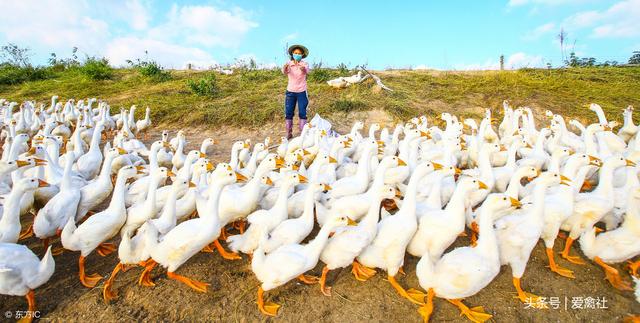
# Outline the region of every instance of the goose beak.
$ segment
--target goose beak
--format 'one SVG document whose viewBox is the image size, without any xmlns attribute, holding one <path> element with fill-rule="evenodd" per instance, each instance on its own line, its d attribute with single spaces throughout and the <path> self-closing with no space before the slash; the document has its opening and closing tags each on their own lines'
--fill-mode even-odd
<svg viewBox="0 0 640 323">
<path fill-rule="evenodd" d="M 127 151 L 122 148 L 118 147 L 117 150 L 120 156 L 121 155 L 126 155 L 127 153 Z"/>
<path fill-rule="evenodd" d="M 271 178 L 269 177 L 267 177 L 266 180 L 266 185 L 271 186 L 275 185 L 274 184 Z"/>
<path fill-rule="evenodd" d="M 308 183 L 308 179 L 304 176 L 300 174 L 298 175 L 299 177 L 299 182 L 302 183 Z"/>
<path fill-rule="evenodd" d="M 434 170 L 440 170 L 444 167 L 440 164 L 435 162 L 432 162 L 432 163 Z"/>
<path fill-rule="evenodd" d="M 500 145 L 500 151 L 502 152 L 507 151 L 506 147 L 504 145 Z"/>
<path fill-rule="evenodd" d="M 243 145 L 243 148 L 249 148 L 249 144 L 245 142 Z"/>
<path fill-rule="evenodd" d="M 303 156 L 302 156 L 298 154 L 297 157 L 297 161 L 303 161 Z"/>
<path fill-rule="evenodd" d="M 357 222 L 353 220 L 352 219 L 347 217 L 347 225 L 350 226 L 356 226 L 357 224 Z"/>
<path fill-rule="evenodd" d="M 521 203 L 517 199 L 511 198 L 510 197 L 511 206 L 514 207 L 518 208 L 521 207 Z"/>
<path fill-rule="evenodd" d="M 396 189 L 395 192 L 395 197 L 400 198 L 402 198 L 403 197 L 402 192 L 398 189 Z"/>
<path fill-rule="evenodd" d="M 36 151 L 36 148 L 34 147 L 32 147 L 28 150 L 27 155 L 28 156 L 30 156 L 35 155 Z"/>
<path fill-rule="evenodd" d="M 205 153 L 201 152 L 199 152 L 199 158 L 206 158 L 207 156 Z"/>
<path fill-rule="evenodd" d="M 328 191 L 332 189 L 331 186 L 330 186 L 326 184 L 324 184 L 323 187 L 324 187 L 323 189 L 324 191 Z"/>
<path fill-rule="evenodd" d="M 296 171 L 299 170 L 299 166 L 297 165 L 292 165 L 291 169 Z"/>
<path fill-rule="evenodd" d="M 400 166 L 407 166 L 407 163 L 401 159 L 399 157 L 398 160 L 397 165 Z"/>
<path fill-rule="evenodd" d="M 344 147 L 345 148 L 349 148 L 351 147 L 351 143 L 348 141 L 346 141 L 343 143 Z"/>
<path fill-rule="evenodd" d="M 177 175 L 170 170 L 167 171 L 167 176 L 170 177 L 174 177 Z"/>
<path fill-rule="evenodd" d="M 35 165 L 38 166 L 43 166 L 47 164 L 47 161 L 42 159 L 37 158 L 33 159 L 35 160 Z"/>
<path fill-rule="evenodd" d="M 196 184 L 191 181 L 189 181 L 188 187 L 191 188 L 195 188 L 196 186 Z"/>
<path fill-rule="evenodd" d="M 454 174 L 456 175 L 460 175 L 462 172 L 463 171 L 459 168 L 455 168 L 454 170 Z"/>
<path fill-rule="evenodd" d="M 142 175 L 140 174 L 145 174 L 144 171 L 144 167 L 140 166 L 136 166 L 137 174 Z"/>
<path fill-rule="evenodd" d="M 283 158 L 279 157 L 278 156 L 275 160 L 275 162 L 276 168 L 280 168 L 284 167 L 285 162 Z"/>
<path fill-rule="evenodd" d="M 429 133 L 422 131 L 420 131 L 420 136 L 425 137 L 428 139 L 432 139 L 431 135 Z"/>
<path fill-rule="evenodd" d="M 636 163 L 628 159 L 626 159 L 626 166 L 628 166 L 635 167 L 636 165 Z"/>
<path fill-rule="evenodd" d="M 561 183 L 559 184 L 570 186 L 571 180 L 565 176 L 564 175 L 560 175 L 561 181 Z"/>
<path fill-rule="evenodd" d="M 480 181 L 478 181 L 478 189 L 488 189 L 488 187 L 484 182 Z"/>
<path fill-rule="evenodd" d="M 27 161 L 20 160 L 16 160 L 16 163 L 18 167 L 22 167 L 30 165 L 31 163 Z"/>
<path fill-rule="evenodd" d="M 526 148 L 532 149 L 533 148 L 531 144 L 527 142 L 525 145 L 525 149 Z"/>
<path fill-rule="evenodd" d="M 337 160 L 333 157 L 329 156 L 329 163 L 336 164 L 337 162 Z"/>
<path fill-rule="evenodd" d="M 237 172 L 235 173 L 236 175 L 236 181 L 239 182 L 246 182 L 248 178 L 243 175 Z"/>
<path fill-rule="evenodd" d="M 575 152 L 573 149 L 569 149 L 568 152 L 569 152 L 569 156 L 573 155 Z"/>
<path fill-rule="evenodd" d="M 305 149 L 301 150 L 303 151 L 303 155 L 306 156 L 311 154 Z"/>
<path fill-rule="evenodd" d="M 51 185 L 45 181 L 44 181 L 40 179 L 38 179 L 38 187 L 48 187 Z"/>
<path fill-rule="evenodd" d="M 206 167 L 206 171 L 212 171 L 214 169 L 214 165 L 210 162 L 207 162 Z"/>
</svg>

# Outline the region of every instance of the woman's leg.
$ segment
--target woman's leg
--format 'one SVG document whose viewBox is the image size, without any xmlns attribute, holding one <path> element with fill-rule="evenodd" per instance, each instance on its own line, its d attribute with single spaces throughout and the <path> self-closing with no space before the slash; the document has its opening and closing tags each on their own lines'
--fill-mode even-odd
<svg viewBox="0 0 640 323">
<path fill-rule="evenodd" d="M 303 128 L 307 121 L 307 115 L 306 111 L 308 104 L 308 100 L 307 91 L 305 91 L 297 94 L 298 107 L 299 121 L 299 129 L 301 132 Z"/>
<path fill-rule="evenodd" d="M 294 111 L 297 99 L 296 94 L 292 92 L 286 91 L 285 96 L 285 119 L 286 135 L 289 140 L 292 136 L 293 119 Z"/>
</svg>

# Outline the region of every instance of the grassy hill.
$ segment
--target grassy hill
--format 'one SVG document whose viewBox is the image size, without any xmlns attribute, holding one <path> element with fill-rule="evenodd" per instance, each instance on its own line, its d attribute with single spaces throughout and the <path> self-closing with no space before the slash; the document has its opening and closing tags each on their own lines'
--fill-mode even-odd
<svg viewBox="0 0 640 323">
<path fill-rule="evenodd" d="M 337 70 L 323 69 L 309 83 L 310 115 L 316 112 L 334 119 L 354 111 L 382 110 L 399 119 L 405 119 L 422 114 L 433 116 L 447 110 L 462 116 L 479 116 L 487 106 L 500 113 L 502 99 L 509 99 L 514 106 L 527 105 L 537 109 L 547 109 L 580 119 L 586 116 L 593 120 L 594 115 L 582 106 L 592 102 L 600 104 L 608 114 L 620 121 L 622 108 L 631 105 L 640 106 L 640 67 L 610 67 L 606 68 L 579 68 L 546 70 L 528 69 L 513 71 L 444 72 L 440 71 L 375 71 L 394 92 L 376 91 L 371 81 L 341 90 L 331 88 L 323 81 L 340 74 Z M 61 99 L 95 97 L 107 100 L 115 111 L 133 104 L 152 107 L 152 118 L 156 124 L 187 125 L 211 125 L 258 126 L 270 121 L 281 120 L 286 79 L 278 70 L 241 70 L 231 75 L 215 75 L 216 94 L 212 96 L 200 96 L 193 93 L 187 85 L 188 80 L 198 81 L 214 72 L 200 71 L 171 71 L 171 78 L 163 82 L 140 75 L 136 69 L 117 69 L 110 80 L 97 81 L 72 71 L 61 72 L 46 80 L 28 82 L 16 85 L 0 85 L 0 97 L 18 101 L 28 99 L 48 102 L 51 95 L 59 95 Z M 137 110 L 141 116 L 144 112 L 144 108 Z"/>
</svg>

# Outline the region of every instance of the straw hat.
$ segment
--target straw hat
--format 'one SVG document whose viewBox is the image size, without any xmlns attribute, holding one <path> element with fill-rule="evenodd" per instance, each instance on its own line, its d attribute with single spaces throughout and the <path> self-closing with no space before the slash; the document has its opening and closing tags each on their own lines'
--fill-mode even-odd
<svg viewBox="0 0 640 323">
<path fill-rule="evenodd" d="M 308 49 L 304 46 L 302 45 L 297 44 L 290 46 L 288 49 L 288 54 L 291 56 L 293 52 L 296 48 L 298 48 L 303 51 L 302 58 L 306 58 L 307 57 L 309 53 Z"/>
</svg>

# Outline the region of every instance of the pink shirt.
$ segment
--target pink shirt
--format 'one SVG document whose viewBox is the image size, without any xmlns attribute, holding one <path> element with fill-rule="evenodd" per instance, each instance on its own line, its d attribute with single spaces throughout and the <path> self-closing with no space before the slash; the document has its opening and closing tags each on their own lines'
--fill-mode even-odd
<svg viewBox="0 0 640 323">
<path fill-rule="evenodd" d="M 309 70 L 308 63 L 302 60 L 296 64 L 292 61 L 287 62 L 288 68 L 287 72 L 283 66 L 282 72 L 288 76 L 288 80 L 287 91 L 292 92 L 302 92 L 306 91 L 307 87 L 306 80 L 306 76 Z M 305 67 L 303 72 L 302 67 Z"/>
</svg>

